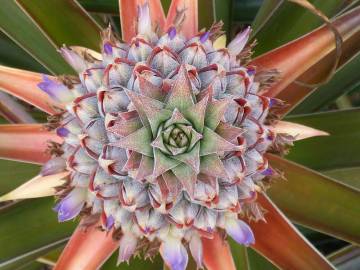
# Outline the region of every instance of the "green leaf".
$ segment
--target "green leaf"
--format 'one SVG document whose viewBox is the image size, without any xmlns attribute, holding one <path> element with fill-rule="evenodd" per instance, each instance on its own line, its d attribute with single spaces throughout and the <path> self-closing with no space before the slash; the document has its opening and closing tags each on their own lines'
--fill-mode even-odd
<svg viewBox="0 0 360 270">
<path fill-rule="evenodd" d="M 252 249 L 239 244 L 229 237 L 227 240 L 230 245 L 234 260 L 236 267 L 236 269 L 241 270 L 264 270 L 262 269 L 270 270 L 274 270 L 279 269 L 276 267 L 265 258 Z"/>
<path fill-rule="evenodd" d="M 360 171 L 360 167 L 353 167 L 349 168 L 345 168 L 332 170 L 324 171 L 322 173 L 339 181 L 345 184 L 360 190 L 360 183 L 359 179 Z"/>
<path fill-rule="evenodd" d="M 0 196 L 14 189 L 38 174 L 39 170 L 40 170 L 40 166 L 32 164 L 21 163 L 13 161 L 4 160 L 0 160 Z"/>
<path fill-rule="evenodd" d="M 55 201 L 51 198 L 41 198 L 43 199 L 26 200 L 4 209 L 0 213 L 0 251 L 1 255 L 0 264 L 0 269 L 12 269 L 19 263 L 23 264 L 27 261 L 34 260 L 32 252 L 37 249 L 36 258 L 47 253 L 48 249 L 44 247 L 59 240 L 58 244 L 70 235 L 76 224 L 75 222 L 58 223 L 56 214 L 52 209 Z"/>
<path fill-rule="evenodd" d="M 152 261 L 137 257 L 130 260 L 129 264 L 125 263 L 121 263 L 118 267 L 116 264 L 118 256 L 118 252 L 115 252 L 107 261 L 101 268 L 101 270 L 128 270 L 139 269 L 154 270 L 158 270 L 162 269 L 163 265 L 163 262 L 160 256 L 158 254 Z"/>
<path fill-rule="evenodd" d="M 360 86 L 360 81 L 358 77 L 358 73 L 355 71 L 360 69 L 360 53 L 346 64 L 336 72 L 336 73 L 328 83 L 322 86 L 317 89 L 311 94 L 292 111 L 291 114 L 296 114 L 307 113 L 322 109 L 328 105 L 336 100 L 340 96 L 350 92 Z"/>
<path fill-rule="evenodd" d="M 119 1 L 117 0 L 78 0 L 78 1 L 87 11 L 99 13 L 107 13 L 116 15 L 119 14 Z"/>
<path fill-rule="evenodd" d="M 28 1 L 24 0 L 16 0 L 33 20 L 50 39 L 55 45 L 59 47 L 65 44 L 70 46 L 74 45 L 78 46 L 82 46 L 99 51 L 100 39 L 100 34 L 101 28 L 79 4 L 75 1 L 69 1 L 49 0 L 45 1 L 39 0 Z M 58 14 L 60 10 L 62 14 Z"/>
<path fill-rule="evenodd" d="M 15 43 L 7 36 L 2 32 L 0 32 L 0 64 L 3 65 L 12 67 L 16 68 L 27 69 L 37 72 L 46 73 L 46 69 L 38 62 L 26 52 Z"/>
<path fill-rule="evenodd" d="M 295 142 L 295 147 L 292 148 L 286 158 L 316 170 L 327 170 L 346 167 L 354 167 L 360 165 L 360 142 L 359 138 L 360 132 L 360 109 L 350 109 L 348 110 L 336 111 L 287 117 L 286 120 L 315 128 L 324 131 L 328 132 L 330 136 L 315 137 L 300 141 Z"/>
<path fill-rule="evenodd" d="M 277 156 L 269 155 L 270 164 L 275 168 L 283 172 L 287 180 L 277 180 L 267 192 L 270 197 L 279 208 L 294 222 L 314 229 L 347 241 L 355 243 L 360 243 L 360 191 L 344 185 L 337 181 L 295 163 L 288 161 Z"/>
<path fill-rule="evenodd" d="M 255 36 L 258 31 L 269 21 L 271 17 L 277 10 L 281 5 L 283 1 L 273 0 L 264 0 L 261 5 L 253 21 L 251 26 L 253 31 L 252 36 Z M 255 1 L 250 1 L 253 2 Z"/>
<path fill-rule="evenodd" d="M 353 270 L 357 269 L 360 264 L 360 248 L 356 246 L 350 245 L 349 245 L 333 253 L 328 256 L 329 260 L 340 270 Z"/>
<path fill-rule="evenodd" d="M 264 53 L 280 46 L 309 32 L 322 24 L 323 21 L 306 9 L 288 1 L 281 1 L 281 6 L 276 6 L 275 2 L 271 0 L 264 3 L 265 7 L 261 11 L 259 19 L 255 20 L 255 26 L 258 31 L 253 38 L 257 38 L 258 44 L 255 50 L 255 55 L 260 55 Z M 319 9 L 326 15 L 330 17 L 339 12 L 344 5 L 342 1 L 334 0 L 329 0 L 325 1 L 321 0 L 311 0 L 310 2 Z M 263 27 L 259 30 L 259 23 L 263 22 L 266 21 Z M 271 14 L 271 17 L 267 20 L 263 18 Z M 270 11 L 272 7 L 277 10 Z"/>
<path fill-rule="evenodd" d="M 72 70 L 63 59 L 60 54 L 56 51 L 56 47 L 47 39 L 36 25 L 34 25 L 30 18 L 26 16 L 14 1 L 10 0 L 1 2 L 0 17 L 0 29 L 17 44 L 37 60 L 41 64 L 53 73 L 70 73 Z M 62 16 L 53 16 L 53 18 L 60 17 Z"/>
</svg>

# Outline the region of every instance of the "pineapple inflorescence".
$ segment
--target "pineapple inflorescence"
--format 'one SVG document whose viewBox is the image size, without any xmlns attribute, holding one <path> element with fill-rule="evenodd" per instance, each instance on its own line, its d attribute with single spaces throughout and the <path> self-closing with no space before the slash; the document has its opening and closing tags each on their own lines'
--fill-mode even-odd
<svg viewBox="0 0 360 270">
<path fill-rule="evenodd" d="M 245 46 L 251 29 L 245 29 L 225 48 L 214 48 L 214 40 L 221 34 L 219 24 L 187 40 L 180 33 L 181 24 L 175 24 L 164 33 L 155 33 L 148 22 L 149 10 L 146 4 L 139 8 L 138 35 L 128 44 L 115 39 L 110 28 L 104 31 L 101 56 L 89 51 L 63 47 L 60 52 L 79 74 L 79 77 L 63 76 L 54 80 L 45 76 L 39 87 L 64 106 L 65 110 L 59 113 L 57 124 L 52 121 L 51 125 L 64 140 L 60 150 L 43 168 L 42 174 L 51 174 L 66 170 L 71 172 L 67 183 L 59 194 L 61 198 L 55 208 L 60 221 L 72 219 L 81 213 L 89 215 L 101 215 L 103 230 L 112 231 L 120 237 L 120 249 L 119 262 L 126 261 L 141 248 L 147 245 L 157 246 L 166 263 L 173 269 L 185 269 L 188 259 L 187 246 L 199 267 L 203 266 L 201 237 L 211 238 L 216 231 L 224 231 L 240 244 L 249 245 L 255 241 L 251 228 L 241 219 L 246 218 L 263 219 L 261 208 L 256 203 L 256 194 L 263 187 L 262 180 L 273 173 L 263 155 L 275 141 L 276 135 L 267 121 L 268 112 L 277 101 L 258 94 L 263 84 L 257 79 L 255 67 L 246 65 L 248 54 L 244 54 L 249 48 Z"/>
</svg>

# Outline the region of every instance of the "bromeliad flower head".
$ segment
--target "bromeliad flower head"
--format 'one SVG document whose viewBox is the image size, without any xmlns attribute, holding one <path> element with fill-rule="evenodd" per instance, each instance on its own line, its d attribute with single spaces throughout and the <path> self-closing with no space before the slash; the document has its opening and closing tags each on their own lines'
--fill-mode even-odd
<svg viewBox="0 0 360 270">
<path fill-rule="evenodd" d="M 57 101 L 63 103 L 66 110 L 60 113 L 61 119 L 57 126 L 57 134 L 65 139 L 58 154 L 43 167 L 46 174 L 57 173 L 66 167 L 71 173 L 60 200 L 55 208 L 61 222 L 73 218 L 81 212 L 101 216 L 104 229 L 121 237 L 120 243 L 119 262 L 128 261 L 132 255 L 147 246 L 157 247 L 166 263 L 173 269 L 185 269 L 188 261 L 187 245 L 199 268 L 203 266 L 201 237 L 211 238 L 216 231 L 222 230 L 240 244 L 249 245 L 255 241 L 252 231 L 242 219 L 245 215 L 257 219 L 262 219 L 261 209 L 256 204 L 256 195 L 263 185 L 261 179 L 273 173 L 264 155 L 276 138 L 267 118 L 273 100 L 259 94 L 262 83 L 257 80 L 255 68 L 243 62 L 242 52 L 248 40 L 250 28 L 241 33 L 225 48 L 214 48 L 214 41 L 219 35 L 219 24 L 187 40 L 178 31 L 179 25 L 175 25 L 162 34 L 154 33 L 149 20 L 149 9 L 147 3 L 139 8 L 138 35 L 128 44 L 118 41 L 109 30 L 103 32 L 102 58 L 85 51 L 81 53 L 65 47 L 60 50 L 63 56 L 79 73 L 79 78 L 64 76 L 54 81 L 47 77 L 38 86 Z"/>
</svg>

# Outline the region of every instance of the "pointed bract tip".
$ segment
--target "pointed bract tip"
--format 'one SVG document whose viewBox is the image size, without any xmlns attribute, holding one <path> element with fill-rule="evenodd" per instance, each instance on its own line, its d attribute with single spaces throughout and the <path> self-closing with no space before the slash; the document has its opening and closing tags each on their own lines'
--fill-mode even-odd
<svg viewBox="0 0 360 270">
<path fill-rule="evenodd" d="M 188 263 L 188 256 L 187 252 L 185 248 L 182 244 L 180 240 L 181 239 L 175 239 L 169 238 L 165 240 L 167 241 L 162 242 L 161 246 L 160 247 L 160 253 L 164 261 L 168 267 L 172 270 L 185 270 Z"/>
<path fill-rule="evenodd" d="M 84 188 L 74 188 L 71 192 L 56 205 L 53 209 L 58 212 L 58 222 L 62 222 L 70 220 L 74 218 L 79 214 L 83 207 L 84 206 L 87 192 L 88 191 Z"/>
<path fill-rule="evenodd" d="M 144 35 L 151 33 L 152 29 L 151 22 L 150 10 L 148 1 L 146 1 L 143 5 L 139 5 L 138 8 L 138 34 L 146 34 Z"/>
<path fill-rule="evenodd" d="M 247 28 L 238 34 L 236 36 L 228 45 L 227 47 L 230 53 L 231 54 L 235 56 L 239 54 L 244 48 L 249 38 L 251 32 L 251 28 L 249 27 L 247 27 Z"/>
<path fill-rule="evenodd" d="M 122 237 L 120 241 L 119 254 L 117 262 L 117 266 L 118 265 L 123 262 L 129 262 L 129 261 L 131 257 L 134 253 L 136 249 L 137 245 L 137 240 L 136 236 L 131 233 L 125 233 Z"/>
<path fill-rule="evenodd" d="M 229 235 L 237 242 L 246 246 L 248 246 L 255 243 L 255 240 L 254 235 L 251 229 L 244 221 L 234 218 L 230 219 L 227 219 L 225 223 L 225 229 L 228 235 Z"/>
</svg>

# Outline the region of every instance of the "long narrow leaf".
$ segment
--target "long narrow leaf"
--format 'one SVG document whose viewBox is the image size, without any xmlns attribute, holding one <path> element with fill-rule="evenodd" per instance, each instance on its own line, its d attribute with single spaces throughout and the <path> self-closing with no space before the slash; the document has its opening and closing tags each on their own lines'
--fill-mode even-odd
<svg viewBox="0 0 360 270">
<path fill-rule="evenodd" d="M 359 179 L 360 171 L 360 167 L 351 167 L 349 168 L 345 168 L 332 170 L 322 171 L 322 173 L 332 178 L 333 178 L 342 183 L 352 187 L 356 189 L 360 190 L 360 183 Z"/>
<path fill-rule="evenodd" d="M 55 188 L 64 184 L 65 177 L 69 175 L 69 172 L 63 172 L 57 174 L 45 176 L 38 175 L 17 188 L 6 194 L 0 197 L 0 202 L 12 200 L 24 199 L 51 196 L 55 195 L 56 191 Z"/>
<path fill-rule="evenodd" d="M 69 237 L 76 224 L 74 222 L 58 223 L 56 214 L 52 209 L 55 201 L 51 198 L 39 198 L 41 199 L 28 200 L 20 202 L 1 211 L 0 214 L 0 255 L 0 269 L 5 270 L 13 270 L 18 268 L 16 267 L 32 261 L 37 257 L 44 255 L 48 252 L 47 248 L 57 242 L 63 243 L 65 238 Z"/>
<path fill-rule="evenodd" d="M 323 108 L 333 102 L 339 97 L 350 92 L 360 86 L 360 81 L 358 77 L 356 70 L 360 70 L 360 54 L 357 54 L 354 58 L 350 60 L 340 68 L 329 82 L 315 90 L 291 111 L 291 114 L 298 114 L 314 112 Z M 300 95 L 303 97 L 306 92 L 302 90 L 300 86 L 290 85 L 292 90 L 288 90 L 294 92 L 298 90 L 304 94 Z M 354 43 L 355 46 L 359 46 L 355 42 Z M 310 75 L 310 72 L 307 74 Z"/>
<path fill-rule="evenodd" d="M 171 3 L 167 17 L 166 24 L 167 28 L 173 24 L 178 11 L 185 10 L 185 17 L 183 22 L 182 23 L 181 31 L 185 36 L 189 38 L 195 35 L 198 31 L 198 0 L 173 0 Z"/>
<path fill-rule="evenodd" d="M 255 52 L 256 56 L 269 51 L 295 39 L 311 31 L 321 25 L 322 21 L 308 10 L 289 1 L 281 0 L 264 0 L 260 9 L 252 25 L 253 27 L 253 37 L 257 39 L 258 43 Z M 333 0 L 311 0 L 310 2 L 323 13 L 330 18 L 339 12 L 347 4 L 343 1 Z"/>
<path fill-rule="evenodd" d="M 360 244 L 360 191 L 340 183 L 316 172 L 281 158 L 277 156 L 269 155 L 270 164 L 275 168 L 283 172 L 288 181 L 278 181 L 269 189 L 268 193 L 270 197 L 289 218 L 295 222 L 347 241 Z"/>
<path fill-rule="evenodd" d="M 72 72 L 72 70 L 57 51 L 54 45 L 41 31 L 13 0 L 9 1 L 1 1 L 0 18 L 0 29 L 18 45 L 33 57 L 41 64 L 49 70 L 50 72 L 59 74 Z"/>
<path fill-rule="evenodd" d="M 0 31 L 0 47 L 2 48 L 0 51 L 0 64 L 3 65 L 16 68 L 32 70 L 32 71 L 39 72 L 48 73 L 47 69 L 38 62 L 32 56 L 19 46 L 4 33 Z"/>
<path fill-rule="evenodd" d="M 19 103 L 17 102 L 8 95 L 6 93 L 0 92 L 0 115 L 2 116 L 10 122 L 13 123 L 34 123 L 36 122 L 29 113 L 25 111 L 24 107 Z"/>
<path fill-rule="evenodd" d="M 119 0 L 120 15 L 121 23 L 122 35 L 122 39 L 128 42 L 130 42 L 133 37 L 136 36 L 136 29 L 138 14 L 138 9 L 137 9 L 139 5 L 142 5 L 147 2 L 144 0 Z M 150 0 L 149 3 L 151 21 L 160 27 L 160 29 L 163 29 L 165 24 L 165 17 L 163 9 L 160 0 Z"/>
<path fill-rule="evenodd" d="M 264 70 L 275 69 L 279 71 L 281 75 L 279 80 L 265 92 L 265 95 L 270 96 L 278 96 L 286 87 L 307 70 L 313 66 L 335 49 L 334 33 L 326 26 L 324 26 L 300 38 L 281 47 L 254 59 L 251 63 L 257 66 L 259 70 Z M 360 25 L 360 6 L 339 17 L 333 22 L 333 27 L 334 25 L 345 41 L 354 35 L 359 35 Z"/>
<path fill-rule="evenodd" d="M 230 270 L 234 270 L 236 269 L 229 245 L 226 241 L 223 240 L 219 234 L 215 234 L 213 239 L 202 238 L 204 257 L 204 262 L 206 269 L 211 270 L 225 269 Z"/>
<path fill-rule="evenodd" d="M 44 92 L 40 90 L 37 86 L 38 83 L 42 81 L 42 76 L 41 74 L 28 71 L 0 66 L 0 89 L 6 92 L 35 106 L 41 110 L 51 114 L 55 113 L 54 107 L 60 107 L 60 105 L 56 103 Z"/>
<path fill-rule="evenodd" d="M 320 270 L 325 269 L 334 269 L 332 265 L 304 238 L 278 208 L 264 195 L 260 195 L 258 201 L 267 212 L 265 216 L 266 222 L 261 221 L 249 224 L 255 233 L 255 243 L 252 247 L 257 251 L 269 259 L 275 265 L 282 269 L 316 269 Z"/>
<path fill-rule="evenodd" d="M 75 231 L 60 257 L 54 269 L 55 270 L 80 270 L 78 269 L 87 270 L 98 269 L 111 255 L 119 246 L 119 242 L 114 240 L 111 233 L 106 233 L 98 228 L 99 224 L 96 224 L 86 229 L 80 225 Z"/>
<path fill-rule="evenodd" d="M 74 0 L 65 1 L 49 0 L 45 1 L 39 0 L 25 1 L 27 0 L 15 0 L 32 19 L 45 35 L 58 47 L 62 46 L 64 44 L 69 45 L 75 45 L 87 47 L 92 49 L 99 50 L 101 28 L 83 8 Z M 54 16 L 54 14 L 58 14 L 59 10 L 64 16 Z"/>
<path fill-rule="evenodd" d="M 293 122 L 328 132 L 330 136 L 316 138 L 316 137 L 301 141 L 295 142 L 295 147 L 292 148 L 287 158 L 310 168 L 318 170 L 327 170 L 339 168 L 360 166 L 360 142 L 358 139 L 360 135 L 360 109 L 348 109 L 350 110 L 335 111 L 287 117 L 287 121 Z"/>
<path fill-rule="evenodd" d="M 50 157 L 49 153 L 46 152 L 49 141 L 59 142 L 62 140 L 53 132 L 49 132 L 40 124 L 18 124 L 16 125 L 0 125 L 0 158 L 32 163 L 41 164 L 47 161 Z"/>
</svg>

